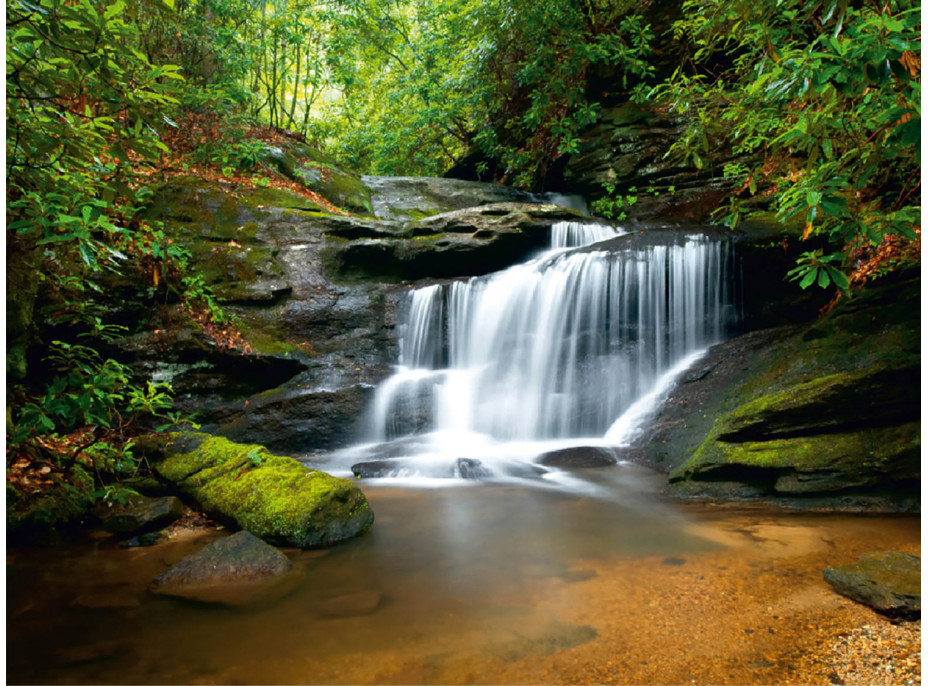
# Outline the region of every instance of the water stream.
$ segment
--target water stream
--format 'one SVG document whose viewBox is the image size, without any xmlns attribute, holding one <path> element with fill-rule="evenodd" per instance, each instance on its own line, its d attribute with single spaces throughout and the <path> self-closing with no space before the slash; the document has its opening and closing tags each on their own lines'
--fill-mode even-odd
<svg viewBox="0 0 928 686">
<path fill-rule="evenodd" d="M 537 464 L 538 455 L 572 446 L 595 446 L 606 449 L 626 445 L 666 394 L 676 377 L 711 345 L 724 339 L 736 323 L 733 293 L 734 258 L 730 242 L 698 234 L 680 237 L 670 244 L 633 247 L 614 240 L 625 232 L 610 226 L 561 221 L 552 228 L 550 248 L 534 258 L 492 275 L 417 288 L 409 294 L 399 329 L 400 356 L 393 375 L 378 388 L 368 421 L 369 443 L 341 453 L 326 464 L 327 470 L 343 473 L 354 464 L 363 463 L 363 476 L 401 478 L 422 484 L 455 477 L 490 479 L 558 479 L 558 470 Z"/>
</svg>

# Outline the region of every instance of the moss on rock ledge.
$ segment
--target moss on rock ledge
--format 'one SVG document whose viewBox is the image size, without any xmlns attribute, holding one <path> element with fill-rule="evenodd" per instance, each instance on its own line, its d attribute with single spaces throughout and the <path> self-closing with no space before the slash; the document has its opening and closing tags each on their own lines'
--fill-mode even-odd
<svg viewBox="0 0 928 686">
<path fill-rule="evenodd" d="M 646 460 L 666 468 L 675 495 L 717 498 L 766 498 L 797 506 L 857 508 L 903 511 L 919 508 L 920 472 L 920 280 L 917 274 L 871 285 L 841 303 L 828 315 L 808 325 L 751 334 L 718 346 L 702 362 L 703 374 L 682 384 L 671 394 L 642 450 Z"/>
<path fill-rule="evenodd" d="M 360 534 L 373 523 L 373 514 L 364 495 L 355 484 L 319 471 L 308 469 L 292 458 L 274 455 L 261 446 L 234 443 L 226 439 L 197 433 L 171 434 L 163 449 L 164 457 L 154 468 L 162 477 L 174 483 L 183 493 L 197 501 L 206 510 L 272 543 L 307 548 L 331 544 Z"/>
</svg>

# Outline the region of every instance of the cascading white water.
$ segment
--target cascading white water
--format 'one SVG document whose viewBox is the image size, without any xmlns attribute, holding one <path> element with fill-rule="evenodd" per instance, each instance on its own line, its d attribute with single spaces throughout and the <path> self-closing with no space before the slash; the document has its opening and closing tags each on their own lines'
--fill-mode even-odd
<svg viewBox="0 0 928 686">
<path fill-rule="evenodd" d="M 395 374 L 378 389 L 372 419 L 374 438 L 380 441 L 430 432 L 433 439 L 459 452 L 477 436 L 482 441 L 523 441 L 556 438 L 600 437 L 684 357 L 723 339 L 732 320 L 728 287 L 732 258 L 729 243 L 691 235 L 679 244 L 617 251 L 572 249 L 622 234 L 611 227 L 564 222 L 552 229 L 552 249 L 540 257 L 489 276 L 419 289 L 411 292 L 400 344 L 400 363 Z"/>
</svg>

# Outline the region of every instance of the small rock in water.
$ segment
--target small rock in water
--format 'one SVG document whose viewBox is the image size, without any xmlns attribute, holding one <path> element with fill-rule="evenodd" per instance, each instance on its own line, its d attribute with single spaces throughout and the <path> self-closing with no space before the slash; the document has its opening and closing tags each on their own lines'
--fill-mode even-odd
<svg viewBox="0 0 928 686">
<path fill-rule="evenodd" d="M 357 463 L 351 466 L 351 471 L 356 477 L 363 478 L 374 478 L 387 477 L 397 470 L 397 464 L 388 460 L 380 460 L 376 461 L 370 461 Z"/>
<path fill-rule="evenodd" d="M 458 458 L 455 464 L 454 473 L 455 477 L 467 479 L 478 479 L 487 477 L 491 475 L 490 471 L 482 465 L 480 460 L 472 458 Z"/>
<path fill-rule="evenodd" d="M 382 601 L 382 595 L 376 591 L 362 591 L 333 597 L 324 601 L 319 606 L 320 614 L 329 618 L 366 616 L 376 611 Z"/>
<path fill-rule="evenodd" d="M 615 465 L 617 461 L 614 451 L 604 448 L 583 446 L 566 448 L 552 451 L 542 454 L 536 462 L 541 465 L 566 469 L 577 468 L 588 468 Z"/>
<path fill-rule="evenodd" d="M 880 552 L 861 556 L 860 561 L 854 565 L 827 568 L 823 573 L 824 578 L 839 593 L 855 601 L 866 605 L 888 616 L 910 619 L 920 618 L 920 596 L 921 590 L 920 557 L 899 552 Z"/>
<path fill-rule="evenodd" d="M 678 566 L 682 565 L 686 563 L 686 559 L 678 557 L 667 557 L 660 562 L 665 565 L 674 566 Z"/>
<path fill-rule="evenodd" d="M 278 550 L 247 531 L 242 531 L 230 536 L 216 540 L 197 552 L 184 558 L 154 579 L 149 586 L 151 592 L 205 602 L 241 605 L 262 600 L 274 593 L 281 593 L 289 589 L 279 582 L 291 568 L 290 560 Z"/>
<path fill-rule="evenodd" d="M 128 548 L 133 547 L 143 547 L 152 546 L 158 543 L 161 538 L 162 534 L 161 532 L 151 532 L 130 538 L 120 543 L 120 547 Z"/>
</svg>

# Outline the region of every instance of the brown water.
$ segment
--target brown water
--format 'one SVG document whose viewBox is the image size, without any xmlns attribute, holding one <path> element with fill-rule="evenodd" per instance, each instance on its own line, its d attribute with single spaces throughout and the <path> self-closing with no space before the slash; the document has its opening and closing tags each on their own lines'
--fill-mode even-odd
<svg viewBox="0 0 928 686">
<path fill-rule="evenodd" d="M 368 534 L 326 551 L 285 550 L 305 576 L 289 594 L 272 602 L 237 608 L 192 603 L 148 594 L 145 587 L 158 572 L 221 533 L 181 538 L 151 548 L 121 549 L 110 540 L 53 550 L 9 550 L 7 564 L 7 680 L 12 683 L 686 683 L 789 683 L 796 656 L 815 649 L 820 632 L 865 620 L 869 612 L 832 593 L 820 575 L 824 566 L 854 562 L 859 554 L 881 548 L 920 553 L 919 518 L 818 515 L 659 504 L 647 494 L 653 482 L 646 473 L 626 468 L 607 472 L 609 499 L 522 486 L 478 486 L 430 490 L 365 487 L 377 519 Z"/>
</svg>

